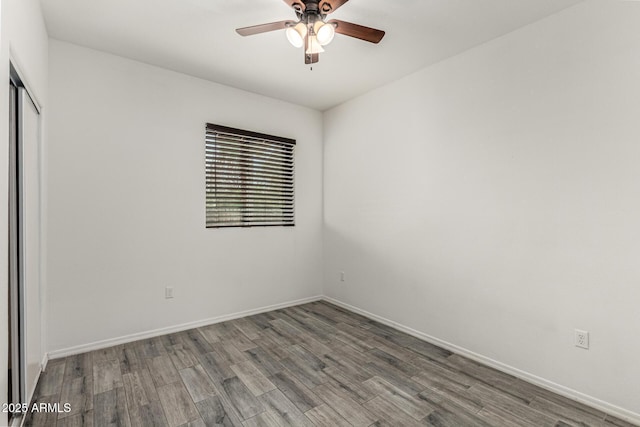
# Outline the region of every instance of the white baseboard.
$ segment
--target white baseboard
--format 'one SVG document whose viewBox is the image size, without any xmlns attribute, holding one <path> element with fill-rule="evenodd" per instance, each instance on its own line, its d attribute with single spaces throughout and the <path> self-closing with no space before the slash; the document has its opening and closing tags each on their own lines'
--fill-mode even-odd
<svg viewBox="0 0 640 427">
<path fill-rule="evenodd" d="M 631 423 L 640 425 L 640 414 L 625 409 L 553 382 L 487 357 L 451 343 L 442 340 L 380 316 L 330 297 L 324 296 L 322 299 L 345 309 L 381 323 L 425 341 L 503 372 L 509 374 L 550 391 L 581 403 Z"/>
<path fill-rule="evenodd" d="M 187 330 L 222 322 L 293 306 L 321 300 L 323 296 L 314 296 L 301 299 L 234 313 L 168 327 L 128 335 L 89 343 L 49 352 L 45 357 L 49 359 L 56 359 L 68 356 L 106 348 L 139 340 Z"/>
<path fill-rule="evenodd" d="M 36 390 L 38 382 L 42 375 L 45 370 L 48 363 L 48 354 L 44 353 L 41 361 L 40 368 L 38 374 L 35 378 L 34 382 L 29 389 L 27 389 L 26 403 L 30 406 Z M 12 427 L 23 426 L 26 418 L 23 414 L 23 416 L 14 419 L 11 425 Z"/>
<path fill-rule="evenodd" d="M 41 372 L 44 372 L 48 363 L 49 358 L 48 353 L 44 353 L 43 356 L 41 363 Z"/>
</svg>

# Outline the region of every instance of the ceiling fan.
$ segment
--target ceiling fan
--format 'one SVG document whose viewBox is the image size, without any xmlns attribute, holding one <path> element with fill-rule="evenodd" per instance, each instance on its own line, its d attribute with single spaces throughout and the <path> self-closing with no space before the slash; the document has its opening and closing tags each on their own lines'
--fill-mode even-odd
<svg viewBox="0 0 640 427">
<path fill-rule="evenodd" d="M 373 43 L 379 43 L 386 33 L 383 31 L 335 19 L 326 22 L 327 16 L 345 4 L 349 0 L 283 0 L 295 11 L 298 21 L 287 20 L 236 29 L 237 33 L 243 36 L 253 35 L 278 30 L 285 29 L 289 42 L 296 47 L 304 47 L 305 64 L 312 64 L 319 61 L 319 53 L 324 52 L 323 47 L 332 41 L 336 33 L 356 38 Z"/>
</svg>

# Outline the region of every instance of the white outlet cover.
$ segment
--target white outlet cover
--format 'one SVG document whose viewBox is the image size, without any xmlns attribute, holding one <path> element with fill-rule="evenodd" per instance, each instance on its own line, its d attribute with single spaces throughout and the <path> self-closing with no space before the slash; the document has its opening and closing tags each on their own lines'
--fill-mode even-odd
<svg viewBox="0 0 640 427">
<path fill-rule="evenodd" d="M 166 287 L 165 290 L 165 298 L 168 299 L 173 298 L 173 288 L 171 287 Z"/>
<path fill-rule="evenodd" d="M 589 332 L 587 331 L 580 330 L 576 329 L 575 332 L 574 339 L 574 343 L 576 347 L 584 348 L 585 349 L 589 349 Z"/>
</svg>

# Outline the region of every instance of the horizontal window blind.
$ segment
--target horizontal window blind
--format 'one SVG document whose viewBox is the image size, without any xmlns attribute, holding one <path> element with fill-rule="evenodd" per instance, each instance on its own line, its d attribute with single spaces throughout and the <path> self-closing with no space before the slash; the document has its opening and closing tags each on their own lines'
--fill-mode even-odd
<svg viewBox="0 0 640 427">
<path fill-rule="evenodd" d="M 295 140 L 247 131 L 211 124 L 207 124 L 205 141 L 206 173 L 206 227 L 294 226 L 294 156 Z"/>
</svg>

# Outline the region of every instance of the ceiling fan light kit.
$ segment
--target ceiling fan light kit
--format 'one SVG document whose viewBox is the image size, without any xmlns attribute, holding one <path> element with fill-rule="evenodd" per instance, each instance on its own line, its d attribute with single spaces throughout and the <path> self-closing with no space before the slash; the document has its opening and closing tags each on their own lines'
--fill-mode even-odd
<svg viewBox="0 0 640 427">
<path fill-rule="evenodd" d="M 272 31 L 284 29 L 288 41 L 296 48 L 304 47 L 305 64 L 312 64 L 319 61 L 319 53 L 325 52 L 323 46 L 328 45 L 333 39 L 336 33 L 356 38 L 373 43 L 379 43 L 386 33 L 383 31 L 339 20 L 326 21 L 326 17 L 349 0 L 283 0 L 295 11 L 299 21 L 282 21 L 236 29 L 237 33 L 243 36 L 247 36 Z"/>
<path fill-rule="evenodd" d="M 317 21 L 315 31 L 318 42 L 323 46 L 329 44 L 333 39 L 335 35 L 335 23 L 325 23 L 322 21 Z"/>
<path fill-rule="evenodd" d="M 297 23 L 298 24 L 288 26 L 286 30 L 286 34 L 287 38 L 292 45 L 297 48 L 302 47 L 304 43 L 304 39 L 307 33 L 307 29 L 305 25 L 301 22 Z"/>
</svg>

